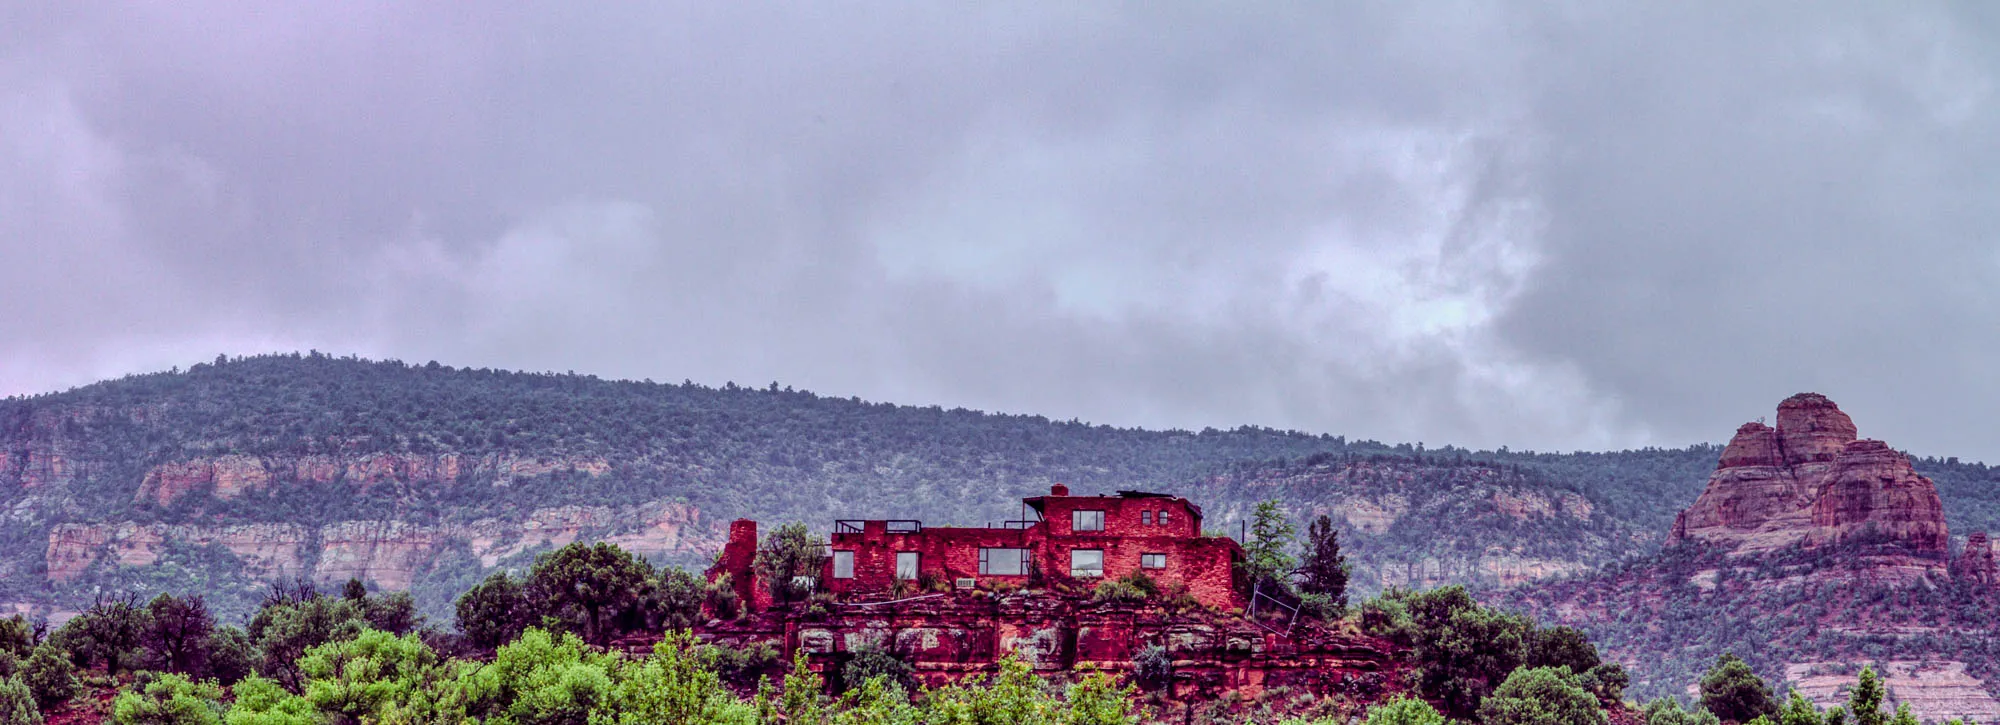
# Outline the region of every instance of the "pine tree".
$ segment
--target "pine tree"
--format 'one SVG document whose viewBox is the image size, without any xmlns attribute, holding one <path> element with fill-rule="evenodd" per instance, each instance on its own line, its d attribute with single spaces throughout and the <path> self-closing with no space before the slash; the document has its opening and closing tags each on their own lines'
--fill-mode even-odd
<svg viewBox="0 0 2000 725">
<path fill-rule="evenodd" d="M 1846 709 L 1855 725 L 1885 725 L 1887 719 L 1881 709 L 1885 696 L 1884 688 L 1872 667 L 1864 667 L 1855 686 L 1851 692 Z"/>
<path fill-rule="evenodd" d="M 1302 576 L 1301 587 L 1306 592 L 1326 597 L 1335 607 L 1343 609 L 1347 606 L 1346 590 L 1349 576 L 1345 558 L 1341 552 L 1337 529 L 1333 528 L 1330 517 L 1322 514 L 1309 527 L 1300 572 Z"/>
</svg>

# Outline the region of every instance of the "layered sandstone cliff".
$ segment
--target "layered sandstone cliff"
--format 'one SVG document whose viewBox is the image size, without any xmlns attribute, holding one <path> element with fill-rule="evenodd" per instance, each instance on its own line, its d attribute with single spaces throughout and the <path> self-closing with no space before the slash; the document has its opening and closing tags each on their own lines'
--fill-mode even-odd
<svg viewBox="0 0 2000 725">
<path fill-rule="evenodd" d="M 157 465 L 147 471 L 133 497 L 133 502 L 152 502 L 164 507 L 186 496 L 205 491 L 219 499 L 230 499 L 279 483 L 324 484 L 343 483 L 364 492 L 373 486 L 389 483 L 420 485 L 453 483 L 470 474 L 488 476 L 501 483 L 567 470 L 595 477 L 610 471 L 610 464 L 601 457 L 569 456 L 537 456 L 387 453 L 356 455 L 312 455 L 285 457 L 258 457 L 242 455 L 203 457 Z"/>
<path fill-rule="evenodd" d="M 1760 422 L 1745 423 L 1726 447 L 1701 497 L 1678 516 L 1671 535 L 1674 541 L 1696 540 L 1724 546 L 1739 554 L 1769 551 L 1797 544 L 1812 548 L 1865 539 L 1894 546 L 1918 560 L 1943 562 L 1949 540 L 1941 501 L 1932 481 L 1916 473 L 1907 457 L 1878 440 L 1859 440 L 1853 421 L 1825 396 L 1804 392 L 1780 403 L 1775 429 Z"/>
<path fill-rule="evenodd" d="M 639 555 L 652 557 L 704 553 L 720 545 L 722 539 L 701 525 L 699 511 L 683 503 L 660 501 L 632 507 L 566 506 L 537 509 L 520 521 L 487 518 L 464 524 L 422 524 L 392 520 L 346 521 L 315 527 L 286 524 L 254 524 L 223 526 L 131 522 L 58 524 L 50 530 L 46 552 L 47 578 L 55 583 L 73 580 L 100 563 L 123 566 L 147 566 L 157 561 L 168 544 L 220 545 L 242 562 L 246 576 L 274 581 L 303 575 L 325 583 L 358 578 L 388 589 L 405 589 L 443 554 L 462 546 L 487 567 L 529 550 L 561 546 L 580 539 L 609 541 Z"/>
</svg>

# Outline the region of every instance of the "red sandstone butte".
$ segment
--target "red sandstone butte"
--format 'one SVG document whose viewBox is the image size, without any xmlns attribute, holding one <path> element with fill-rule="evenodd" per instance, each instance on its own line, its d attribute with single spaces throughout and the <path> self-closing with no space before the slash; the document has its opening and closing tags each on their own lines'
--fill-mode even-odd
<svg viewBox="0 0 2000 725">
<path fill-rule="evenodd" d="M 1932 481 L 1916 473 L 1906 456 L 1880 441 L 1857 439 L 1857 427 L 1830 399 L 1815 393 L 1801 393 L 1780 403 L 1775 429 L 1757 421 L 1741 426 L 1724 451 L 1700 498 L 1677 517 L 1672 534 L 1673 541 L 1696 540 L 1724 546 L 1739 554 L 1765 552 L 1793 545 L 1819 547 L 1866 537 L 1899 546 L 1919 559 L 1943 561 L 1948 551 L 1948 535 L 1940 499 Z"/>
</svg>

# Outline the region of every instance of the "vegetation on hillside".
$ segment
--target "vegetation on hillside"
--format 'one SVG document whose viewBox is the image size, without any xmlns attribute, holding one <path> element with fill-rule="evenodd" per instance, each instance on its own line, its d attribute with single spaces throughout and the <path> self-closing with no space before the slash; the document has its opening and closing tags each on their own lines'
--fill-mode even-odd
<svg viewBox="0 0 2000 725">
<path fill-rule="evenodd" d="M 1991 613 L 2000 610 L 2000 593 L 1989 586 L 1938 578 L 1915 584 L 1870 580 L 1864 568 L 1879 562 L 1871 557 L 1895 554 L 1881 542 L 1857 541 L 1840 546 L 1806 550 L 1797 547 L 1765 555 L 1737 557 L 1694 545 L 1672 547 L 1659 554 L 1621 562 L 1593 574 L 1487 595 L 1502 605 L 1570 624 L 1589 632 L 1611 657 L 1633 663 L 1633 692 L 1647 697 L 1674 694 L 1723 654 L 1737 657 L 1766 679 L 1781 680 L 1785 663 L 1920 660 L 1966 661 L 1969 673 L 1990 680 L 2000 672 L 2000 630 Z"/>
<path fill-rule="evenodd" d="M 571 601 L 488 606 L 491 592 L 468 592 L 454 633 L 415 618 L 407 597 L 374 595 L 357 581 L 330 595 L 305 586 L 273 591 L 245 632 L 215 622 L 199 597 L 163 594 L 142 606 L 129 599 L 105 600 L 53 632 L 43 633 L 18 617 L 0 622 L 0 723 L 41 723 L 46 711 L 71 722 L 165 725 L 280 723 L 703 723 L 753 725 L 1083 725 L 1163 722 L 1292 725 L 1442 725 L 1447 715 L 1482 725 L 1567 725 L 1608 722 L 1607 712 L 1638 710 L 1622 698 L 1626 680 L 1620 665 L 1600 661 L 1595 646 L 1576 629 L 1540 626 L 1526 617 L 1482 607 L 1460 586 L 1425 592 L 1396 591 L 1354 607 L 1353 624 L 1399 643 L 1411 666 L 1410 693 L 1361 701 L 1288 694 L 1190 705 L 1141 691 L 1144 662 L 1130 675 L 1096 670 L 1038 674 L 1023 661 L 1005 656 L 990 675 L 942 687 L 915 686 L 902 654 L 887 648 L 856 655 L 833 684 L 808 668 L 802 652 L 786 667 L 775 652 L 752 655 L 705 643 L 686 630 L 628 617 L 655 605 L 654 583 L 682 577 L 676 570 L 654 570 L 612 546 L 574 544 L 541 557 L 519 591 L 598 593 Z M 1725 656 L 1701 678 L 1699 705 L 1660 700 L 1645 708 L 1647 725 L 1717 722 L 1715 715 L 1757 725 L 1833 725 L 1912 722 L 1907 712 L 1881 712 L 1882 691 L 1872 672 L 1862 671 L 1849 706 L 1834 720 L 1794 696 L 1780 706 L 1766 683 L 1741 662 Z M 661 637 L 644 657 L 590 643 L 633 631 Z M 480 655 L 480 634 L 503 630 L 536 613 L 542 626 L 523 626 Z M 674 607 L 698 610 L 702 603 L 682 599 Z"/>
</svg>

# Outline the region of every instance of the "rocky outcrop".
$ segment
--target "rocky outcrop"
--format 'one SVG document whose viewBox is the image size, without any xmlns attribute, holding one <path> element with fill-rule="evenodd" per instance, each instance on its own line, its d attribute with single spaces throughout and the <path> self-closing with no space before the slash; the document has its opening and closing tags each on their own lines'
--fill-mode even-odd
<svg viewBox="0 0 2000 725">
<path fill-rule="evenodd" d="M 1812 509 L 1812 527 L 1807 538 L 1808 545 L 1826 545 L 1866 535 L 1879 535 L 1901 543 L 1919 554 L 1944 558 L 1949 541 L 1941 500 L 1932 481 L 1915 473 L 1907 457 L 1876 440 L 1858 440 L 1846 444 L 1821 484 Z"/>
<path fill-rule="evenodd" d="M 1995 557 L 1991 542 L 1985 532 L 1977 532 L 1970 535 L 1962 552 L 1952 563 L 1951 572 L 1954 579 L 1988 585 L 2000 584 L 2000 565 L 1996 565 Z"/>
<path fill-rule="evenodd" d="M 292 457 L 258 457 L 238 455 L 199 458 L 161 464 L 148 469 L 132 499 L 136 502 L 152 502 L 164 507 L 187 495 L 204 491 L 224 500 L 277 484 L 323 485 L 341 483 L 365 490 L 384 483 L 426 484 L 452 484 L 469 474 L 490 476 L 497 485 L 563 471 L 573 471 L 596 477 L 611 470 L 604 458 L 580 456 L 538 456 L 382 453 L 351 456 L 311 455 Z"/>
<path fill-rule="evenodd" d="M 271 474 L 262 460 L 248 456 L 230 455 L 159 465 L 147 471 L 134 498 L 135 502 L 150 501 L 164 507 L 181 497 L 205 489 L 218 498 L 229 499 L 248 491 L 264 488 L 271 481 Z"/>
<path fill-rule="evenodd" d="M 0 451 L 0 487 L 15 486 L 31 491 L 52 489 L 66 486 L 84 475 L 83 467 L 62 451 L 60 446 L 44 442 L 12 451 Z"/>
<path fill-rule="evenodd" d="M 1932 481 L 1917 474 L 1906 456 L 1875 440 L 1856 440 L 1857 430 L 1850 418 L 1825 396 L 1807 392 L 1787 399 L 1779 406 L 1776 429 L 1755 421 L 1741 427 L 1725 449 L 1704 491 L 1694 504 L 1677 517 L 1671 536 L 1674 541 L 1697 540 L 1725 546 L 1737 553 L 1763 552 L 1798 544 L 1814 548 L 1867 537 L 1896 546 L 1920 560 L 1942 562 L 1946 552 L 1947 533 L 1941 502 Z"/>
<path fill-rule="evenodd" d="M 143 566 L 155 563 L 168 543 L 178 542 L 197 546 L 220 545 L 238 558 L 249 576 L 274 580 L 301 574 L 310 537 L 308 528 L 290 524 L 252 524 L 216 527 L 124 522 L 109 524 L 59 524 L 50 530 L 46 552 L 47 579 L 58 582 L 72 580 L 103 559 L 122 566 Z"/>
<path fill-rule="evenodd" d="M 286 524 L 211 526 L 154 523 L 60 524 L 50 531 L 45 557 L 50 582 L 71 581 L 101 562 L 122 566 L 144 566 L 157 562 L 165 546 L 175 542 L 203 546 L 218 543 L 242 561 L 246 575 L 271 581 L 305 574 L 325 583 L 358 578 L 388 589 L 405 589 L 445 552 L 463 546 L 489 568 L 523 552 L 585 540 L 606 540 L 638 555 L 655 557 L 713 550 L 722 539 L 700 525 L 699 511 L 683 503 L 663 501 L 625 508 L 572 506 L 538 509 L 519 521 L 490 518 L 457 525 L 429 525 L 398 521 L 343 521 L 315 528 Z"/>
</svg>

